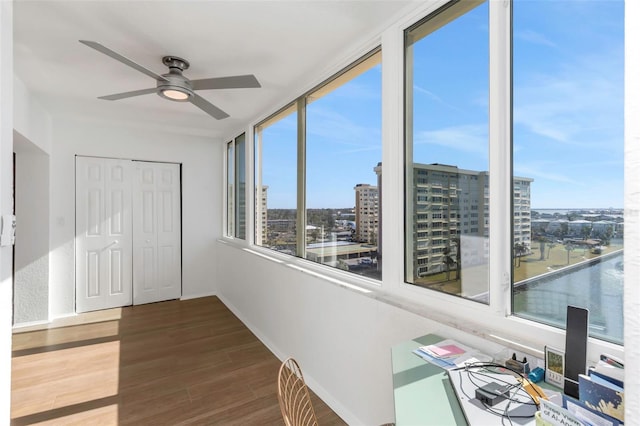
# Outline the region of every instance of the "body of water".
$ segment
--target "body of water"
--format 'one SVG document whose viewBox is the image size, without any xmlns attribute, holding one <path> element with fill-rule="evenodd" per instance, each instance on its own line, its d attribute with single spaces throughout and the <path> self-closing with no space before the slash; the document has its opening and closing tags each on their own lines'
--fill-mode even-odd
<svg viewBox="0 0 640 426">
<path fill-rule="evenodd" d="M 566 306 L 571 305 L 589 309 L 590 334 L 601 339 L 621 344 L 623 340 L 623 301 L 624 285 L 623 252 L 619 251 L 596 262 L 589 262 L 532 279 L 517 287 L 514 292 L 514 314 L 540 322 L 564 328 L 566 323 Z"/>
</svg>

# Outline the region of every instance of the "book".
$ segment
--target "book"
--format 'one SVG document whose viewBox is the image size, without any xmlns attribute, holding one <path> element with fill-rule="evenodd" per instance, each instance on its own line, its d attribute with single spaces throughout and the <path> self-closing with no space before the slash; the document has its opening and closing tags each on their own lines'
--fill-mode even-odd
<svg viewBox="0 0 640 426">
<path fill-rule="evenodd" d="M 624 392 L 623 382 L 620 381 L 607 376 L 590 369 L 588 372 L 589 379 L 593 382 L 601 384 L 610 388 L 618 392 Z"/>
<path fill-rule="evenodd" d="M 597 370 L 593 367 L 589 367 L 588 374 L 592 379 L 596 378 L 607 381 L 615 386 L 622 388 L 624 387 L 622 380 L 612 376 L 608 374 L 610 372 L 603 373 L 602 370 Z"/>
<path fill-rule="evenodd" d="M 622 422 L 624 421 L 624 389 L 597 376 L 589 376 L 581 374 L 579 377 L 579 400 L 592 409 L 612 417 Z"/>
<path fill-rule="evenodd" d="M 618 384 L 621 386 L 624 380 L 624 367 L 622 363 L 618 360 L 609 355 L 603 354 L 600 358 L 596 365 L 590 368 L 590 375 L 591 371 L 601 376 L 608 378 L 608 380 Z"/>
<path fill-rule="evenodd" d="M 540 410 L 536 416 L 536 421 L 539 418 L 543 424 L 546 424 L 554 426 L 583 426 L 587 423 L 582 422 L 577 416 L 565 408 L 559 406 L 550 401 L 541 398 L 540 403 Z"/>
<path fill-rule="evenodd" d="M 569 396 L 563 394 L 563 407 L 565 408 L 580 421 L 587 426 L 619 426 L 623 424 L 621 421 L 613 417 L 607 415 L 588 406 L 583 402 Z"/>
</svg>

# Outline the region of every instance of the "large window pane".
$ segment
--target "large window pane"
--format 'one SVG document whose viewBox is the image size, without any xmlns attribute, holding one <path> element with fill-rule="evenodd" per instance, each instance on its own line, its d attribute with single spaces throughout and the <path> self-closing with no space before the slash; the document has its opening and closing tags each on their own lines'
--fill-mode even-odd
<svg viewBox="0 0 640 426">
<path fill-rule="evenodd" d="M 226 154 L 227 162 L 227 174 L 226 178 L 227 186 L 227 210 L 226 221 L 227 219 L 226 232 L 226 236 L 242 239 L 246 239 L 246 178 L 245 155 L 245 136 L 243 133 L 232 141 L 227 143 L 227 150 Z"/>
<path fill-rule="evenodd" d="M 255 238 L 256 244 L 282 252 L 293 255 L 297 253 L 296 231 L 297 203 L 297 115 L 295 107 L 292 105 L 259 125 L 255 128 L 256 158 L 256 210 L 256 233 Z"/>
<path fill-rule="evenodd" d="M 379 51 L 364 59 L 306 97 L 306 258 L 323 264 L 380 279 L 381 275 L 381 258 L 379 254 L 380 225 L 379 214 L 379 190 L 375 168 L 381 160 L 381 74 L 380 63 L 381 55 Z"/>
<path fill-rule="evenodd" d="M 452 4 L 429 17 L 406 32 L 406 134 L 407 168 L 405 177 L 406 189 L 406 281 L 412 284 L 488 303 L 489 209 L 488 155 L 489 151 L 488 124 L 488 69 L 489 65 L 488 2 L 465 1 Z"/>
<path fill-rule="evenodd" d="M 234 236 L 235 220 L 235 176 L 234 145 L 232 141 L 227 144 L 227 195 L 227 223 L 226 232 L 227 236 Z"/>
<path fill-rule="evenodd" d="M 513 159 L 514 213 L 513 312 L 527 318 L 563 327 L 566 321 L 566 305 L 573 305 L 590 309 L 590 335 L 622 344 L 623 332 L 623 172 L 623 122 L 624 2 L 585 0 L 557 1 L 531 1 L 515 0 L 513 4 Z"/>
<path fill-rule="evenodd" d="M 235 198 L 236 202 L 235 215 L 235 237 L 242 239 L 246 239 L 246 178 L 245 155 L 245 133 L 235 139 L 235 157 L 236 185 Z"/>
</svg>

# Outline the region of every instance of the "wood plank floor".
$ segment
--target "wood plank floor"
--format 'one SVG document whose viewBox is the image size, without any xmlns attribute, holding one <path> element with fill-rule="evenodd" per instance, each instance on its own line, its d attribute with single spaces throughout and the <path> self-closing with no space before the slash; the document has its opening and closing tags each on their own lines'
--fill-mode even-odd
<svg viewBox="0 0 640 426">
<path fill-rule="evenodd" d="M 12 382 L 12 425 L 50 424 L 67 425 L 283 425 L 276 394 L 277 371 L 281 362 L 215 297 L 182 301 L 171 301 L 75 316 L 82 324 L 15 333 L 13 337 Z M 344 425 L 343 421 L 316 396 L 311 395 L 321 425 Z"/>
</svg>

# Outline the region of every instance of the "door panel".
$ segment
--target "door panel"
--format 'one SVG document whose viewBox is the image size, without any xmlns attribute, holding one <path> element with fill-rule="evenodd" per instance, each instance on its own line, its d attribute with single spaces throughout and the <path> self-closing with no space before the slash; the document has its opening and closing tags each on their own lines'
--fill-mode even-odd
<svg viewBox="0 0 640 426">
<path fill-rule="evenodd" d="M 180 166 L 176 164 L 136 162 L 133 194 L 134 222 L 134 258 L 140 258 L 134 262 L 133 289 L 134 304 L 147 303 L 178 298 L 181 294 L 181 268 L 180 249 L 181 245 L 180 226 Z"/>
<path fill-rule="evenodd" d="M 131 193 L 130 183 L 131 175 L 131 161 L 86 157 L 76 157 L 76 311 L 82 312 L 128 305 L 132 304 L 132 262 Z"/>
</svg>

